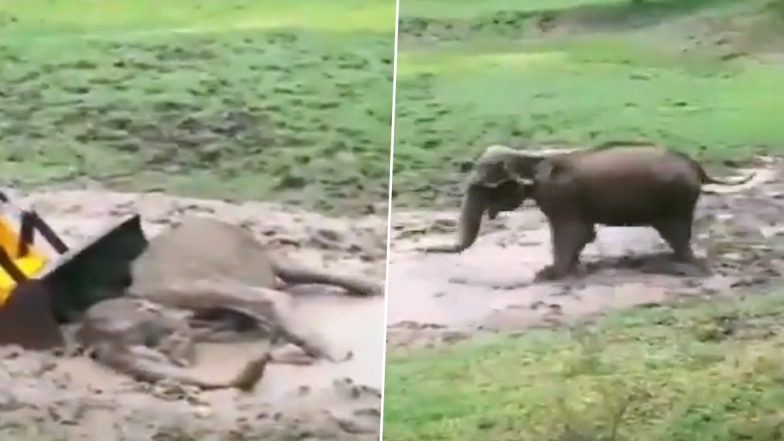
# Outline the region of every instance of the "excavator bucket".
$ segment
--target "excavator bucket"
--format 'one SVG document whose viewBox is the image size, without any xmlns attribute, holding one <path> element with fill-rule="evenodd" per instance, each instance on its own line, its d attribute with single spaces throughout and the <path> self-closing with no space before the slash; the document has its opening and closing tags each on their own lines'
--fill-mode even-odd
<svg viewBox="0 0 784 441">
<path fill-rule="evenodd" d="M 86 309 L 98 301 L 123 295 L 131 280 L 131 263 L 146 249 L 147 241 L 142 230 L 140 215 L 134 215 L 110 226 L 79 247 L 70 249 L 51 228 L 33 211 L 24 209 L 21 213 L 20 227 L 16 229 L 4 218 L 0 218 L 0 316 L 0 345 L 16 344 L 27 349 L 42 350 L 60 346 L 64 343 L 59 325 L 77 320 Z M 42 245 L 48 245 L 54 252 L 53 258 L 44 253 Z M 41 244 L 34 243 L 36 231 L 46 242 Z M 0 202 L 8 202 L 7 198 L 0 192 Z"/>
</svg>

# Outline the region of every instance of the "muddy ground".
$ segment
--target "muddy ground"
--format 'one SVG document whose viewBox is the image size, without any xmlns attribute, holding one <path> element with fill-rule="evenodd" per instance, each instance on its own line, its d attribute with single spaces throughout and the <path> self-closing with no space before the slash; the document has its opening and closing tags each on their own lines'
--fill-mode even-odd
<svg viewBox="0 0 784 441">
<path fill-rule="evenodd" d="M 203 392 L 170 384 L 146 385 L 126 379 L 83 358 L 60 358 L 8 348 L 2 349 L 3 368 L 0 372 L 0 438 L 18 440 L 261 440 L 372 440 L 378 437 L 382 377 L 384 300 L 380 297 L 367 299 L 343 297 L 316 287 L 302 287 L 296 308 L 301 317 L 319 327 L 335 345 L 355 352 L 352 361 L 336 364 L 324 362 L 308 367 L 269 365 L 264 378 L 251 395 L 230 390 Z M 270 244 L 275 252 L 305 264 L 372 276 L 384 283 L 386 219 L 378 216 L 355 218 L 331 218 L 278 205 L 259 203 L 233 203 L 171 197 L 163 194 L 114 193 L 90 188 L 74 190 L 61 189 L 24 196 L 16 201 L 34 206 L 71 245 L 79 244 L 104 225 L 139 210 L 143 217 L 145 231 L 149 238 L 186 214 L 209 215 L 250 227 L 264 243 Z M 195 370 L 202 376 L 230 376 L 260 350 L 259 343 L 230 345 L 201 345 Z"/>
<path fill-rule="evenodd" d="M 454 241 L 457 212 L 394 212 L 388 293 L 388 348 L 427 346 L 459 340 L 484 332 L 517 331 L 536 326 L 555 326 L 593 318 L 609 311 L 655 305 L 687 299 L 743 295 L 759 288 L 763 289 L 781 277 L 784 266 L 784 161 L 760 157 L 756 178 L 743 186 L 716 189 L 717 193 L 703 195 L 698 207 L 695 224 L 695 252 L 710 261 L 712 275 L 704 278 L 669 276 L 655 269 L 669 251 L 652 228 L 598 227 L 596 241 L 587 246 L 582 256 L 583 276 L 560 282 L 532 283 L 534 272 L 550 262 L 549 232 L 542 214 L 529 202 L 517 212 L 501 214 L 495 221 L 484 220 L 480 236 L 473 247 L 459 255 L 423 254 L 417 248 Z"/>
</svg>

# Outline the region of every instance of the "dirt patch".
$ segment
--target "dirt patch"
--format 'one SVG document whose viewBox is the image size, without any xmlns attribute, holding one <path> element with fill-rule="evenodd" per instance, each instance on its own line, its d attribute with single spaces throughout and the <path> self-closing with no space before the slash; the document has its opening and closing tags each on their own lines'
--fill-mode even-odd
<svg viewBox="0 0 784 441">
<path fill-rule="evenodd" d="M 4 369 L 0 374 L 0 409 L 3 413 L 0 436 L 14 439 L 89 440 L 176 440 L 193 439 L 270 440 L 372 440 L 378 437 L 383 346 L 383 298 L 359 298 L 336 295 L 316 287 L 302 287 L 295 303 L 296 313 L 316 327 L 334 344 L 352 351 L 355 358 L 345 363 L 320 362 L 312 366 L 270 365 L 264 378 L 254 393 L 244 395 L 232 390 L 204 392 L 171 384 L 148 385 L 131 381 L 82 358 L 59 358 L 5 348 L 2 353 Z M 17 199 L 23 204 L 32 204 L 70 244 L 78 244 L 115 219 L 137 211 L 143 215 L 145 232 L 151 237 L 186 215 L 201 214 L 248 226 L 275 253 L 308 265 L 367 275 L 383 281 L 386 231 L 386 219 L 376 216 L 357 218 L 333 218 L 273 204 L 224 202 L 170 197 L 162 194 L 115 193 L 96 190 L 61 190 L 35 194 Z M 198 349 L 196 374 L 207 377 L 228 377 L 260 350 L 259 343 L 201 345 Z"/>
<path fill-rule="evenodd" d="M 680 277 L 645 271 L 670 252 L 652 228 L 598 228 L 597 240 L 586 248 L 582 256 L 584 275 L 571 280 L 551 283 L 532 283 L 534 272 L 551 262 L 549 232 L 542 214 L 533 206 L 484 223 L 481 236 L 473 247 L 459 255 L 423 254 L 415 249 L 437 243 L 451 243 L 454 239 L 454 223 L 458 213 L 444 212 L 395 212 L 388 292 L 388 347 L 428 345 L 465 338 L 475 333 L 518 330 L 534 326 L 557 325 L 592 318 L 612 310 L 655 305 L 692 298 L 739 295 L 748 292 L 751 286 L 763 286 L 779 278 L 784 270 L 784 182 L 784 160 L 764 159 L 757 179 L 731 193 L 724 191 L 703 195 L 698 208 L 695 229 L 695 251 L 709 259 L 713 274 L 704 278 Z"/>
</svg>

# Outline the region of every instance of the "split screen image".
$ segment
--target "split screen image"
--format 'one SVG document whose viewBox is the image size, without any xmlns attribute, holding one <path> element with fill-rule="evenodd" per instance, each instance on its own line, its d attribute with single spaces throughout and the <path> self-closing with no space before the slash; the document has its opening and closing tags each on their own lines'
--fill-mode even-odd
<svg viewBox="0 0 784 441">
<path fill-rule="evenodd" d="M 781 385 L 784 247 L 784 167 L 782 2 L 778 0 L 358 0 L 0 1 L 0 165 L 3 175 L 0 229 L 0 439 L 12 441 L 72 440 L 623 441 L 768 441 L 782 438 L 784 390 Z"/>
</svg>

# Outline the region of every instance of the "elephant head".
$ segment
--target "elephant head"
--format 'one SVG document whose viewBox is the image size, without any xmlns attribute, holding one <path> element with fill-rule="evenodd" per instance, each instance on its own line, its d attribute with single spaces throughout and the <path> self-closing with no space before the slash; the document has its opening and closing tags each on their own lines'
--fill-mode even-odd
<svg viewBox="0 0 784 441">
<path fill-rule="evenodd" d="M 475 163 L 467 181 L 467 186 L 462 203 L 458 225 L 458 239 L 455 245 L 432 247 L 425 250 L 429 252 L 438 252 L 459 253 L 471 246 L 477 238 L 483 214 L 487 212 L 489 218 L 494 219 L 499 212 L 511 211 L 519 207 L 532 193 L 534 185 L 533 178 L 538 165 L 544 157 L 532 155 L 505 146 L 496 145 L 488 147 Z"/>
<path fill-rule="evenodd" d="M 496 187 L 508 181 L 513 181 L 524 186 L 531 186 L 538 166 L 546 156 L 534 155 L 502 145 L 491 145 L 476 160 L 468 180 L 469 185 L 478 185 L 490 188 Z"/>
</svg>

